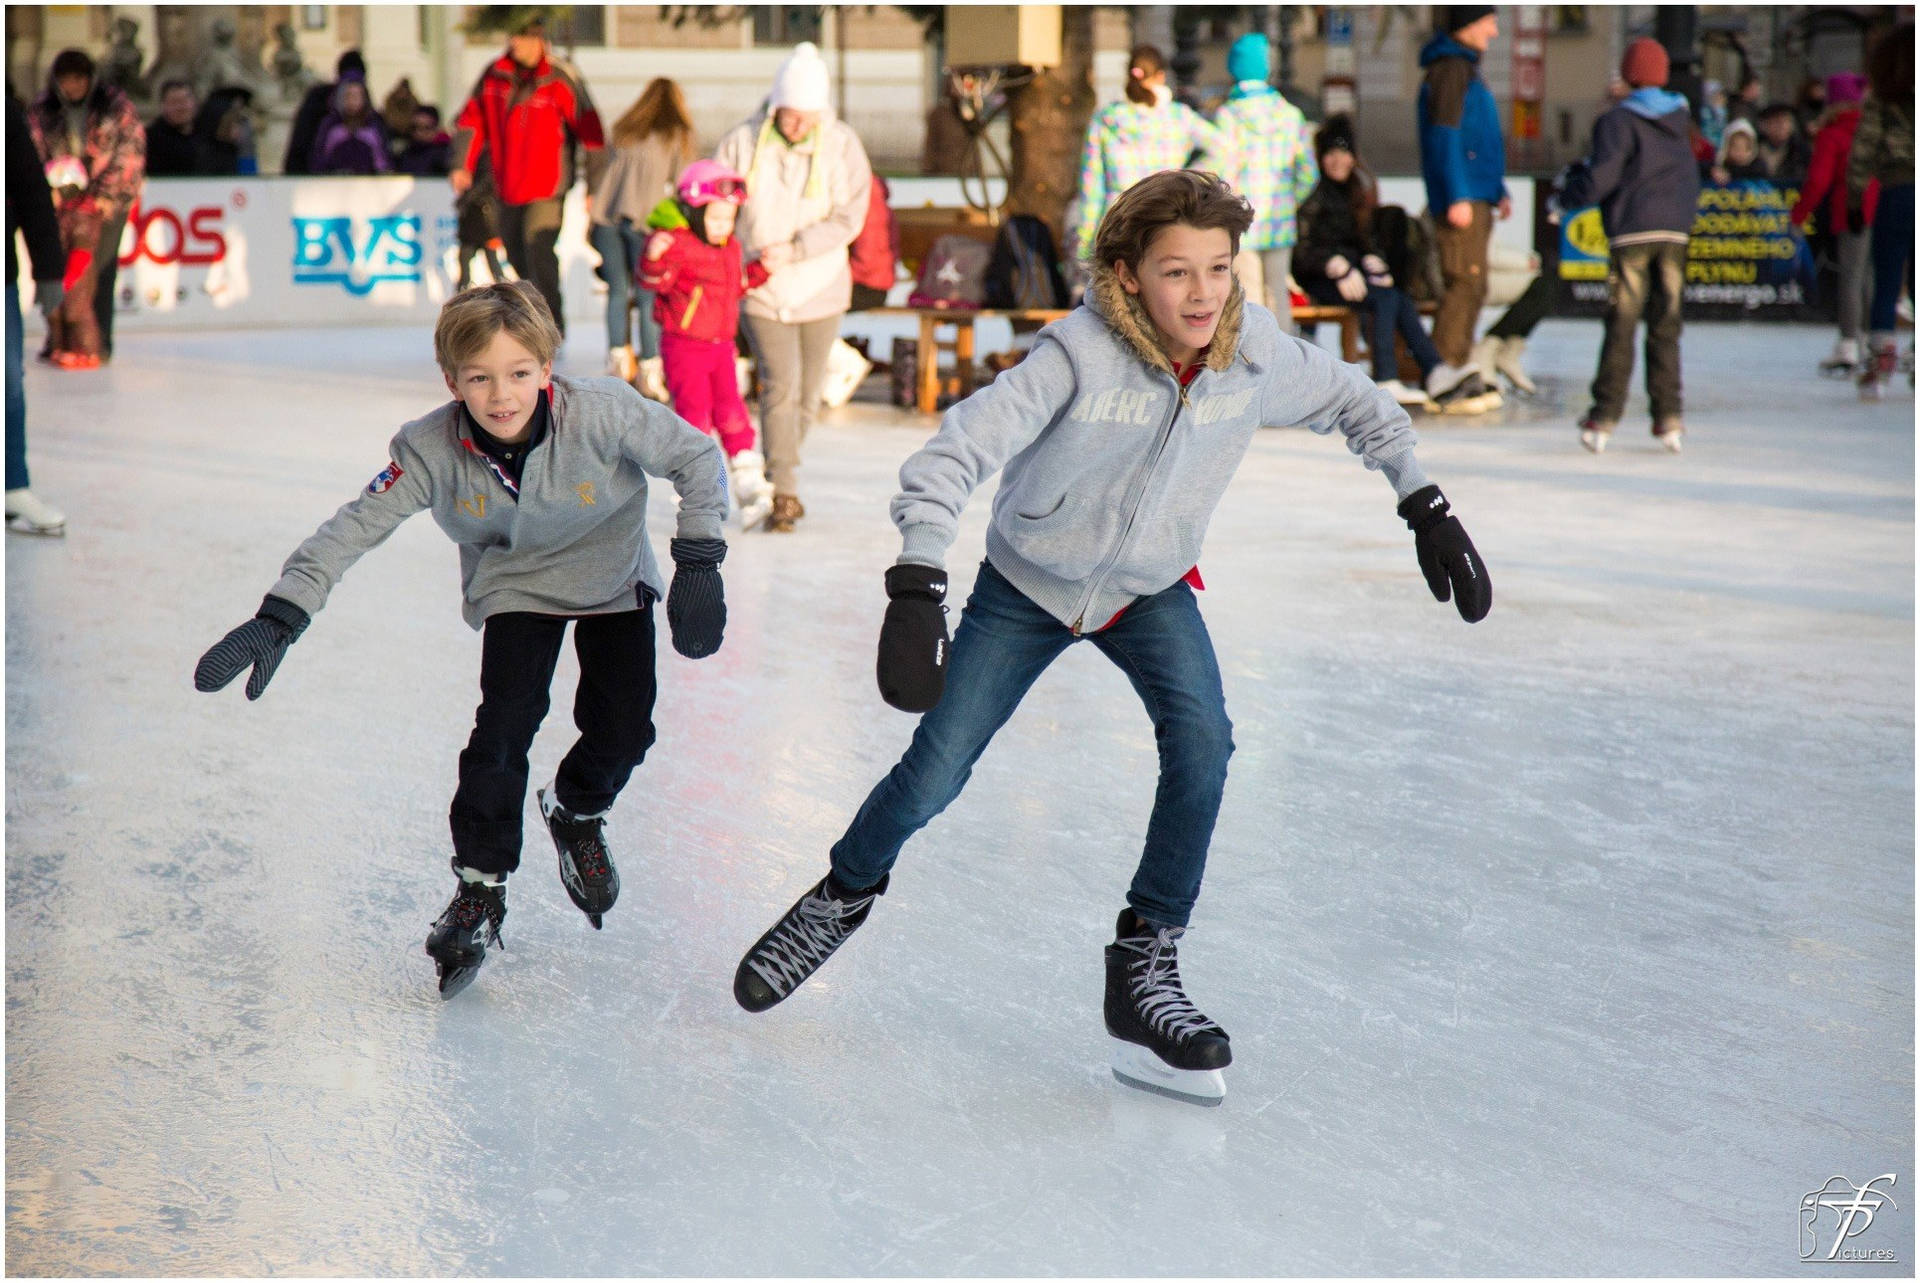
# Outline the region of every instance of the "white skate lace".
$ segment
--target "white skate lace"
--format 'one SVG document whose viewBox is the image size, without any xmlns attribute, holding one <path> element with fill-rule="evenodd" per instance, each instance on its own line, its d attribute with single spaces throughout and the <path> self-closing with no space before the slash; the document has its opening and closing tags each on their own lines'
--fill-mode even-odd
<svg viewBox="0 0 1920 1283">
<path fill-rule="evenodd" d="M 851 934 L 842 921 L 871 903 L 876 896 L 869 894 L 848 902 L 832 899 L 822 891 L 806 895 L 750 960 L 748 966 L 782 998 L 807 977 Z"/>
<path fill-rule="evenodd" d="M 1135 1003 L 1142 1017 L 1157 1033 L 1176 1041 L 1183 1041 L 1195 1034 L 1220 1032 L 1218 1026 L 1196 1009 L 1183 990 L 1177 968 L 1177 941 L 1184 932 L 1181 928 L 1163 927 L 1151 938 L 1144 936 L 1118 940 L 1120 946 L 1143 955 L 1140 960 L 1129 964 L 1131 989 Z"/>
</svg>

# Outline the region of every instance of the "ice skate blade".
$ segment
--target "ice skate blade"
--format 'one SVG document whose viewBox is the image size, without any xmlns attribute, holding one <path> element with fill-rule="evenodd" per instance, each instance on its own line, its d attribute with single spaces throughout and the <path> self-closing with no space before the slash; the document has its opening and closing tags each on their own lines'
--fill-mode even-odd
<svg viewBox="0 0 1920 1283">
<path fill-rule="evenodd" d="M 1112 1054 L 1112 1072 L 1116 1080 L 1131 1087 L 1204 1107 L 1217 1107 L 1224 1099 L 1226 1089 L 1222 1070 L 1181 1070 L 1169 1066 L 1150 1050 L 1135 1044 L 1116 1041 Z"/>
<path fill-rule="evenodd" d="M 478 964 L 450 966 L 440 964 L 439 997 L 444 1001 L 452 998 L 469 986 L 476 977 L 480 968 Z"/>
</svg>

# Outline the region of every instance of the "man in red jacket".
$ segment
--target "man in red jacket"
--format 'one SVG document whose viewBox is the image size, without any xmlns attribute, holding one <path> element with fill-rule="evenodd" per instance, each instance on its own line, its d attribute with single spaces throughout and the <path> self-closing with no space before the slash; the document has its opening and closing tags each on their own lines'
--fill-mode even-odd
<svg viewBox="0 0 1920 1283">
<path fill-rule="evenodd" d="M 490 156 L 500 204 L 502 238 L 514 270 L 540 290 L 564 336 L 565 323 L 555 245 L 561 225 L 563 200 L 574 179 L 574 142 L 594 150 L 604 146 L 602 125 L 577 70 L 551 57 L 542 22 L 536 15 L 521 23 L 508 37 L 507 53 L 486 69 L 457 119 L 454 152 L 458 165 L 448 176 L 456 193 L 465 193 L 483 151 Z"/>
</svg>

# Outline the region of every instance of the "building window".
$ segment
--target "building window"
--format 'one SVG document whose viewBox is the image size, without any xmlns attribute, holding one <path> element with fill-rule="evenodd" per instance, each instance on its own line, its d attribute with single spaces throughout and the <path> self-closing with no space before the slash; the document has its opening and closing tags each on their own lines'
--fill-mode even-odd
<svg viewBox="0 0 1920 1283">
<path fill-rule="evenodd" d="M 326 26 L 327 12 L 327 6 L 321 5 L 301 5 L 299 9 L 301 20 L 301 25 L 304 30 L 315 31 L 323 30 Z"/>
<path fill-rule="evenodd" d="M 575 5 L 565 9 L 550 20 L 548 36 L 555 44 L 569 49 L 579 47 L 602 47 L 606 45 L 606 7 L 598 5 Z"/>
<path fill-rule="evenodd" d="M 753 6 L 753 43 L 764 46 L 784 46 L 809 40 L 817 44 L 821 41 L 823 9 L 819 6 Z"/>
</svg>

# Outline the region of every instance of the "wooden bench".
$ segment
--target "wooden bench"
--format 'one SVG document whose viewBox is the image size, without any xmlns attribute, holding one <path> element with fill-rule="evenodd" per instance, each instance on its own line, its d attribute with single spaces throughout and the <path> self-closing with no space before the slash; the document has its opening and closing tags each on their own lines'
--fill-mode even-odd
<svg viewBox="0 0 1920 1283">
<path fill-rule="evenodd" d="M 916 359 L 916 404 L 919 412 L 929 415 L 937 413 L 942 382 L 939 370 L 940 352 L 952 352 L 957 380 L 956 393 L 962 399 L 974 392 L 975 323 L 983 318 L 1044 324 L 1069 315 L 1069 309 L 945 309 L 898 306 L 883 306 L 863 310 L 860 315 L 914 316 L 919 325 Z M 1350 363 L 1360 361 L 1364 353 L 1360 313 L 1347 306 L 1310 303 L 1292 308 L 1292 320 L 1297 324 L 1338 323 L 1342 358 Z M 1431 301 L 1418 304 L 1421 314 L 1430 315 L 1437 309 Z M 944 327 L 952 328 L 952 339 L 942 339 L 938 333 Z"/>
</svg>

